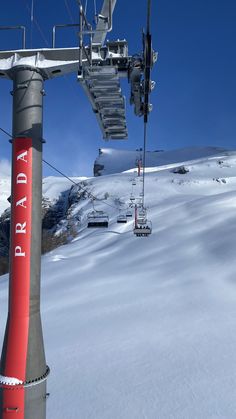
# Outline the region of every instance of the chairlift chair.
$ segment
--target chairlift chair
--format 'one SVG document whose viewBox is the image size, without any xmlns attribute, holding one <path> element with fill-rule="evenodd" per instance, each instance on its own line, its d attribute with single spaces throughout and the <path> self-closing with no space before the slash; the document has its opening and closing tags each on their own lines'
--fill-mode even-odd
<svg viewBox="0 0 236 419">
<path fill-rule="evenodd" d="M 146 221 L 144 225 L 143 225 L 137 222 L 134 226 L 133 233 L 138 237 L 145 237 L 149 236 L 152 232 L 152 225 L 151 221 L 147 220 Z"/>
<path fill-rule="evenodd" d="M 108 215 L 103 211 L 99 211 L 95 210 L 88 214 L 87 219 L 88 221 L 87 228 L 96 227 L 108 227 L 109 219 Z"/>
<path fill-rule="evenodd" d="M 123 214 L 119 214 L 121 215 L 118 215 L 117 219 L 117 223 L 127 223 L 127 216 Z"/>
<path fill-rule="evenodd" d="M 142 197 L 137 197 L 136 202 L 137 209 L 138 208 L 143 208 L 143 201 Z"/>
<path fill-rule="evenodd" d="M 141 208 L 138 212 L 137 219 L 137 223 L 138 225 L 142 225 L 142 226 L 146 224 L 147 222 L 147 212 L 145 208 L 141 207 Z"/>
<path fill-rule="evenodd" d="M 133 216 L 132 211 L 128 209 L 126 213 L 126 217 L 128 218 Z"/>
</svg>

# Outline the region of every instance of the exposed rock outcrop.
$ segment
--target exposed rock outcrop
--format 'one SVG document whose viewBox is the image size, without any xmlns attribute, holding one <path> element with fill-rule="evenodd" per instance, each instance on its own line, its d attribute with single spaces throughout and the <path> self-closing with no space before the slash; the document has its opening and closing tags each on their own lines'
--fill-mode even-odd
<svg viewBox="0 0 236 419">
<path fill-rule="evenodd" d="M 173 173 L 178 174 L 185 174 L 189 172 L 189 169 L 185 166 L 181 166 L 176 168 L 173 170 Z"/>
</svg>

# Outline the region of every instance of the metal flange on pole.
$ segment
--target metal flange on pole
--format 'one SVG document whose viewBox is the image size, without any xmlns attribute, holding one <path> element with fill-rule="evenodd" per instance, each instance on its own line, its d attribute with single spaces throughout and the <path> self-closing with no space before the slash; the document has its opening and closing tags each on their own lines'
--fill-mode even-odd
<svg viewBox="0 0 236 419">
<path fill-rule="evenodd" d="M 0 370 L 0 419 L 15 417 L 21 419 L 46 419 L 46 380 L 50 369 L 46 366 L 40 311 L 40 282 L 41 260 L 41 216 L 42 194 L 42 125 L 43 103 L 43 77 L 37 69 L 24 66 L 17 66 L 12 69 L 11 76 L 13 83 L 13 129 L 12 152 L 12 187 L 11 220 L 10 266 L 9 289 L 9 301 L 8 316 L 1 359 Z"/>
</svg>

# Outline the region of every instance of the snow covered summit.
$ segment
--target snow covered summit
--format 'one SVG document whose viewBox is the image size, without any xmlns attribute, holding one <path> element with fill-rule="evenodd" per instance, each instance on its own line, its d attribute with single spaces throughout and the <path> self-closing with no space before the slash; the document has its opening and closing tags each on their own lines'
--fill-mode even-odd
<svg viewBox="0 0 236 419">
<path fill-rule="evenodd" d="M 99 155 L 96 159 L 94 165 L 94 176 L 98 176 L 122 172 L 136 167 L 137 160 L 142 159 L 142 149 L 134 151 L 130 150 L 115 149 L 109 148 L 101 148 L 99 151 Z M 146 159 L 146 167 L 152 167 L 175 163 L 180 163 L 186 161 L 192 160 L 215 155 L 226 151 L 225 149 L 217 147 L 193 147 L 189 148 L 186 148 L 168 151 L 157 150 L 147 152 Z"/>
</svg>

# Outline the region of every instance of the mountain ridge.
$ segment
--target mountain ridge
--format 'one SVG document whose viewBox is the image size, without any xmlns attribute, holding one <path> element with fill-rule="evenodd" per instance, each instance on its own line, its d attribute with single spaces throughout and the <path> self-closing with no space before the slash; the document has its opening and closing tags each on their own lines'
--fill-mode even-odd
<svg viewBox="0 0 236 419">
<path fill-rule="evenodd" d="M 94 163 L 94 176 L 100 176 L 109 174 L 118 173 L 135 168 L 138 160 L 143 158 L 143 153 L 142 149 L 130 150 L 107 148 L 99 148 L 99 154 Z M 212 156 L 229 151 L 223 148 L 210 146 L 208 147 L 188 147 L 175 150 L 163 151 L 164 150 L 147 151 L 146 156 L 146 167 L 153 167 L 162 166 L 168 164 L 173 164 L 191 160 L 195 160 L 200 158 Z"/>
</svg>

